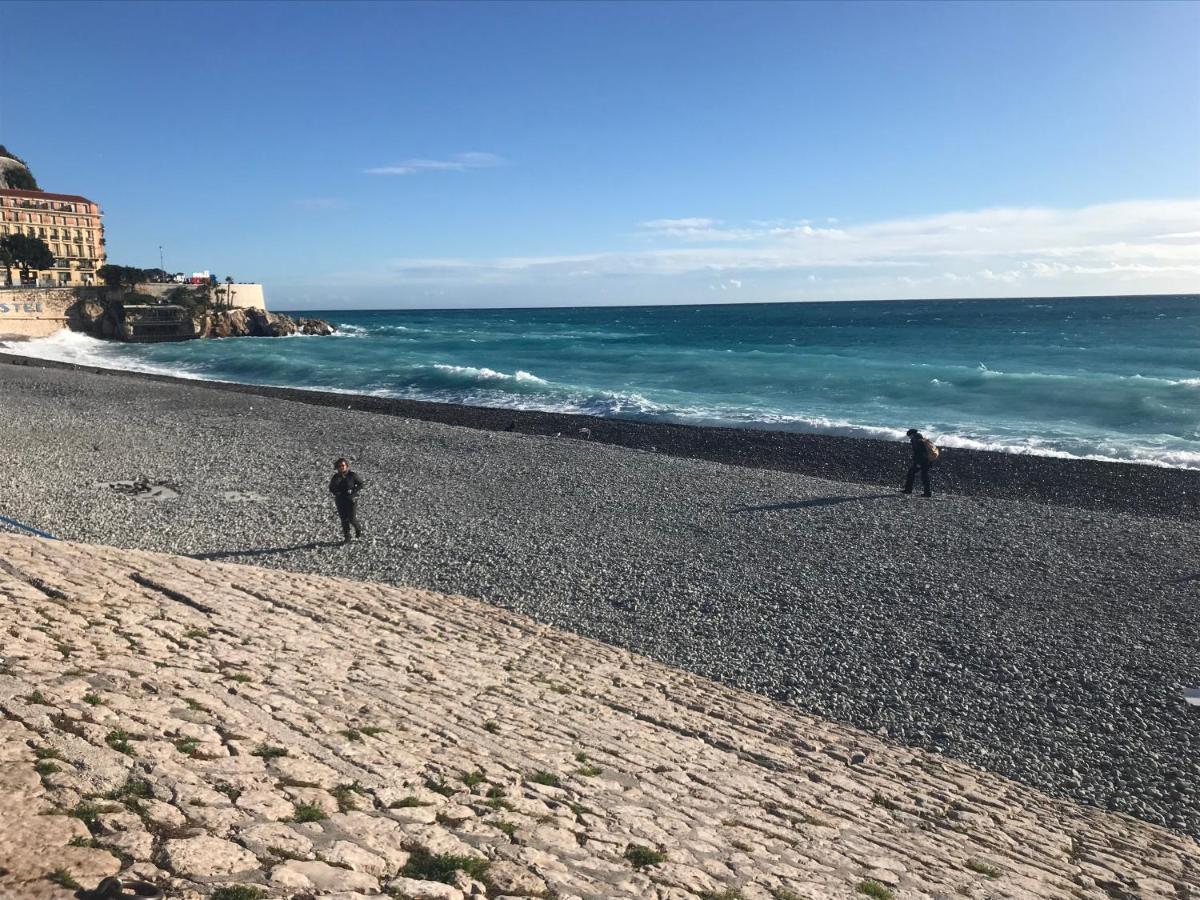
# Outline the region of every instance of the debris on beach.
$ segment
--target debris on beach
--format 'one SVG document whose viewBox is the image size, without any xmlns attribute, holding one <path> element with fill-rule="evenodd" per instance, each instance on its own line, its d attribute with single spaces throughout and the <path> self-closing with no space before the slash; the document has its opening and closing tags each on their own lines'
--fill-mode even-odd
<svg viewBox="0 0 1200 900">
<path fill-rule="evenodd" d="M 139 500 L 147 500 L 159 502 L 177 499 L 180 491 L 167 480 L 158 480 L 152 481 L 145 476 L 140 476 L 136 479 L 131 481 L 95 482 L 94 487 L 111 490 L 116 493 L 127 495 Z"/>
</svg>

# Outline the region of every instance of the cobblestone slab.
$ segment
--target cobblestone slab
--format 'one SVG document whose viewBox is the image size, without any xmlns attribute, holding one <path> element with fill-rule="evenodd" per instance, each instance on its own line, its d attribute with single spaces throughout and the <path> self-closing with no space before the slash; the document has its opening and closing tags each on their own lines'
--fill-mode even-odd
<svg viewBox="0 0 1200 900">
<path fill-rule="evenodd" d="M 73 887 L 120 872 L 158 882 L 171 900 L 197 900 L 235 886 L 257 887 L 262 897 L 514 897 L 775 900 L 872 896 L 904 898 L 1200 897 L 1200 848 L 1194 840 L 1131 818 L 1058 800 L 997 775 L 871 736 L 468 599 L 412 589 L 0 534 L 0 619 L 6 630 L 0 687 L 0 899 L 71 898 Z"/>
</svg>

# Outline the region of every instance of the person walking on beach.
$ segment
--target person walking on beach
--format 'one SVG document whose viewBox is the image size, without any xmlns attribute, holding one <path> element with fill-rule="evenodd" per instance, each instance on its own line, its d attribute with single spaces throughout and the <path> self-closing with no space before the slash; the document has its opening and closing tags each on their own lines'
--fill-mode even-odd
<svg viewBox="0 0 1200 900">
<path fill-rule="evenodd" d="M 923 487 L 923 497 L 928 498 L 932 497 L 929 472 L 930 467 L 938 457 L 939 452 L 935 446 L 915 428 L 905 432 L 911 441 L 912 460 L 907 472 L 902 494 L 911 494 L 913 489 L 915 476 L 919 471 Z"/>
<path fill-rule="evenodd" d="M 350 542 L 351 526 L 357 539 L 362 537 L 362 528 L 356 517 L 356 496 L 365 484 L 358 475 L 349 469 L 348 461 L 344 458 L 339 458 L 335 464 L 336 471 L 329 484 L 329 491 L 333 494 L 344 537 L 344 543 Z"/>
</svg>

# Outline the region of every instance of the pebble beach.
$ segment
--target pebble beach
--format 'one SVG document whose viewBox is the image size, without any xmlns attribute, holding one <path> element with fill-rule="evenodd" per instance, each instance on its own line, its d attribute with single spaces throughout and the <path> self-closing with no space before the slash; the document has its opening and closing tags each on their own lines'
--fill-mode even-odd
<svg viewBox="0 0 1200 900">
<path fill-rule="evenodd" d="M 0 429 L 7 462 L 0 513 L 61 538 L 463 594 L 876 734 L 985 768 L 1049 792 L 1200 837 L 1200 709 L 1186 705 L 1182 691 L 1200 684 L 1200 532 L 1200 472 L 954 450 L 938 468 L 933 502 L 897 495 L 907 448 L 886 442 L 631 423 L 233 386 L 78 370 L 5 356 Z M 367 483 L 360 507 L 367 538 L 344 547 L 326 488 L 334 459 L 344 454 Z M 111 486 L 141 480 L 160 489 L 150 499 Z"/>
</svg>

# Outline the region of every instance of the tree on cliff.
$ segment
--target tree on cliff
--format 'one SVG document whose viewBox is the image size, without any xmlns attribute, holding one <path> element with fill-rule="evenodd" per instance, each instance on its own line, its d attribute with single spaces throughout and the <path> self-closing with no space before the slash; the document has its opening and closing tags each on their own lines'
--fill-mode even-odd
<svg viewBox="0 0 1200 900">
<path fill-rule="evenodd" d="M 137 285 L 147 280 L 147 275 L 145 270 L 135 267 L 107 264 L 96 271 L 108 288 L 126 288 L 131 290 Z"/>
<path fill-rule="evenodd" d="M 30 271 L 48 269 L 54 266 L 55 258 L 47 243 L 38 238 L 20 234 L 9 234 L 0 238 L 0 252 L 7 261 L 5 266 L 11 265 L 19 267 L 23 281 L 28 280 Z"/>
<path fill-rule="evenodd" d="M 7 158 L 19 164 L 18 166 L 0 166 L 0 188 L 7 184 L 7 188 L 14 189 L 41 191 L 27 164 L 0 144 L 0 158 Z"/>
</svg>

